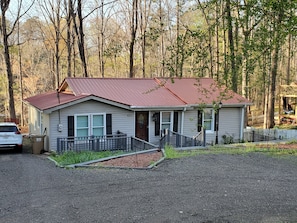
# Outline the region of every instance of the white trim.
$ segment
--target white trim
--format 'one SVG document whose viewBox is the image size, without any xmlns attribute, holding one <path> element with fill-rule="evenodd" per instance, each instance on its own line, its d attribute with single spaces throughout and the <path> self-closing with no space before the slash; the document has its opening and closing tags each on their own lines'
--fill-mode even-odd
<svg viewBox="0 0 297 223">
<path fill-rule="evenodd" d="M 245 106 L 241 108 L 241 114 L 240 129 L 240 139 L 242 142 L 243 138 L 244 124 L 245 117 Z"/>
<path fill-rule="evenodd" d="M 212 133 L 216 132 L 214 131 L 215 127 L 214 129 L 215 123 L 215 112 L 213 108 L 205 108 L 203 111 L 202 121 L 202 125 L 205 129 L 205 124 L 204 125 L 205 121 L 205 110 L 210 110 L 211 112 L 211 129 L 209 130 L 206 129 L 205 131 L 207 132 L 205 133 Z"/>
<path fill-rule="evenodd" d="M 184 130 L 184 118 L 185 114 L 184 114 L 186 109 L 185 108 L 182 112 L 181 117 L 181 130 L 180 131 L 183 136 Z"/>
<path fill-rule="evenodd" d="M 170 113 L 170 122 L 164 122 L 165 124 L 169 124 L 170 125 L 170 129 L 168 130 L 173 131 L 173 118 L 174 114 L 173 116 L 173 111 L 160 111 L 160 127 L 159 127 L 162 132 L 162 124 L 163 124 L 162 118 L 162 114 L 165 113 Z"/>
<path fill-rule="evenodd" d="M 88 136 L 94 135 L 93 134 L 93 125 L 92 120 L 93 122 L 93 116 L 97 116 L 95 115 L 101 116 L 102 114 L 103 118 L 103 135 L 106 135 L 106 113 L 84 113 L 82 114 L 74 114 L 74 136 L 77 137 L 77 117 L 82 116 L 87 116 L 88 118 Z"/>
</svg>

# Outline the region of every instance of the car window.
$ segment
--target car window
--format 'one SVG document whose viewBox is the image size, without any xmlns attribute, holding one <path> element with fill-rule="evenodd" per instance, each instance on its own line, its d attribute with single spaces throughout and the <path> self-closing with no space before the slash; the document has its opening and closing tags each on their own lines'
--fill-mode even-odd
<svg viewBox="0 0 297 223">
<path fill-rule="evenodd" d="M 17 130 L 18 129 L 14 126 L 0 126 L 0 132 L 16 132 Z"/>
</svg>

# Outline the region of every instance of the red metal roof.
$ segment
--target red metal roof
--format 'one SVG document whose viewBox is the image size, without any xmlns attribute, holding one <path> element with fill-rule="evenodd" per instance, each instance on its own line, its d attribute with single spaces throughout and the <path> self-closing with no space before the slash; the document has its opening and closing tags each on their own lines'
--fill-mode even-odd
<svg viewBox="0 0 297 223">
<path fill-rule="evenodd" d="M 223 104 L 236 105 L 247 104 L 251 104 L 248 100 L 237 94 L 231 91 L 225 91 L 220 88 L 212 78 L 202 78 L 198 79 L 194 78 L 187 78 L 161 79 L 151 78 L 147 79 L 133 78 L 66 78 L 61 85 L 58 92 L 50 92 L 34 96 L 26 99 L 27 102 L 41 110 L 45 110 L 80 99 L 90 96 L 94 96 L 98 98 L 125 105 L 131 108 L 142 107 L 181 107 L 189 105 L 197 105 L 202 103 L 207 104 L 222 101 Z"/>
<path fill-rule="evenodd" d="M 26 101 L 35 107 L 41 110 L 44 110 L 53 108 L 57 106 L 71 102 L 88 96 L 85 95 L 75 96 L 73 94 L 61 93 L 58 94 L 57 91 L 52 91 L 46 93 L 37 95 L 29 98 L 26 98 L 25 101 Z"/>
<path fill-rule="evenodd" d="M 181 106 L 186 104 L 174 95 L 169 93 L 167 89 L 159 86 L 157 82 L 153 79 L 139 79 L 135 78 L 131 79 L 115 78 L 107 78 L 103 79 L 99 78 L 68 78 L 64 80 L 67 82 L 68 86 L 73 92 L 76 95 L 85 95 L 89 94 L 93 95 L 116 102 L 130 106 L 143 106 L 147 107 L 154 106 Z"/>
<path fill-rule="evenodd" d="M 178 78 L 171 80 L 159 80 L 165 83 L 165 87 L 169 89 L 169 90 L 177 95 L 189 105 L 200 104 L 204 103 L 205 104 L 209 104 L 221 102 L 226 105 L 226 104 L 230 105 L 235 104 L 252 104 L 248 100 L 240 95 L 235 93 L 232 91 L 227 89 L 223 86 L 219 86 L 213 79 L 209 78 L 201 78 L 197 79 L 193 78 Z"/>
</svg>

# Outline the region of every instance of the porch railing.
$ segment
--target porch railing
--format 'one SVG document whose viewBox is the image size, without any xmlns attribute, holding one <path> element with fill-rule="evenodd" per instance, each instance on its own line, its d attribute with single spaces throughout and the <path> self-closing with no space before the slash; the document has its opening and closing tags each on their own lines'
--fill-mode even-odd
<svg viewBox="0 0 297 223">
<path fill-rule="evenodd" d="M 205 147 L 205 130 L 202 130 L 200 133 L 193 137 L 190 137 L 179 134 L 179 133 L 168 130 L 166 130 L 164 134 L 161 138 L 160 143 L 160 148 L 164 148 L 166 144 L 167 145 L 170 145 L 176 148 L 181 148 L 190 147 L 201 146 Z"/>
<path fill-rule="evenodd" d="M 133 137 L 129 137 L 125 134 L 117 134 L 113 135 L 99 136 L 77 137 L 67 137 L 57 138 L 57 153 L 61 154 L 68 151 L 73 151 L 77 152 L 84 151 L 119 151 L 128 152 L 153 149 L 154 148 L 158 148 L 158 146 L 149 143 L 143 140 Z"/>
<path fill-rule="evenodd" d="M 244 134 L 244 140 L 250 142 L 255 142 L 268 141 L 272 141 L 280 138 L 277 133 L 278 133 L 277 129 L 254 129 L 250 131 L 245 131 Z"/>
</svg>

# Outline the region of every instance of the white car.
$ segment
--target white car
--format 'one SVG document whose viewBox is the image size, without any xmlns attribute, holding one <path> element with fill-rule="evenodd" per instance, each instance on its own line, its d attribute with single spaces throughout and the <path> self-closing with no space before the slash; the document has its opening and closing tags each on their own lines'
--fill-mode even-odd
<svg viewBox="0 0 297 223">
<path fill-rule="evenodd" d="M 18 152 L 22 152 L 23 137 L 18 127 L 15 123 L 9 122 L 2 122 L 4 123 L 0 123 L 0 148 L 4 148 L 7 149 L 12 148 L 16 150 Z"/>
</svg>

